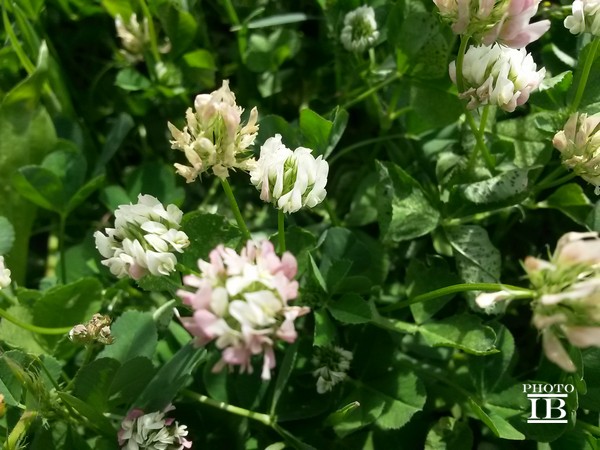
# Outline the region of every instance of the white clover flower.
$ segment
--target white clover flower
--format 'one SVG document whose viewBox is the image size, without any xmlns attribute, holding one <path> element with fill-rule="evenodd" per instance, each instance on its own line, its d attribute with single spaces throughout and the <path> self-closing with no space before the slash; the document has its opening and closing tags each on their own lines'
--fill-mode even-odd
<svg viewBox="0 0 600 450">
<path fill-rule="evenodd" d="M 574 35 L 588 32 L 595 36 L 600 36 L 600 0 L 575 0 L 572 5 L 572 14 L 567 17 L 564 21 L 564 26 Z"/>
<path fill-rule="evenodd" d="M 377 25 L 373 8 L 369 6 L 364 5 L 346 14 L 344 20 L 344 26 L 340 35 L 340 39 L 345 49 L 352 52 L 360 53 L 373 46 L 379 37 L 379 32 L 377 29 Z"/>
<path fill-rule="evenodd" d="M 320 395 L 332 390 L 334 386 L 347 378 L 347 372 L 349 369 L 351 361 L 353 357 L 352 353 L 336 345 L 331 347 L 322 347 L 317 349 L 317 352 L 312 362 L 318 368 L 312 372 L 313 376 L 317 377 L 317 391 Z"/>
<path fill-rule="evenodd" d="M 254 163 L 248 148 L 254 143 L 258 130 L 257 118 L 258 114 L 256 107 L 252 109 L 247 124 L 243 125 L 240 120 L 243 109 L 236 104 L 235 95 L 229 88 L 229 80 L 224 80 L 221 88 L 209 94 L 201 94 L 196 97 L 193 111 L 190 107 L 186 112 L 187 125 L 181 130 L 177 129 L 172 123 L 167 123 L 173 138 L 171 142 L 172 148 L 182 151 L 188 160 L 189 165 L 175 164 L 178 173 L 185 178 L 188 183 L 193 182 L 198 176 L 211 169 L 215 175 L 222 179 L 228 178 L 230 169 L 250 170 Z"/>
<path fill-rule="evenodd" d="M 97 249 L 105 259 L 101 263 L 108 267 L 113 275 L 119 278 L 128 276 L 138 279 L 149 273 L 156 276 L 167 275 L 174 271 L 177 260 L 173 252 L 181 253 L 189 244 L 189 240 L 186 234 L 179 230 L 183 213 L 179 208 L 172 204 L 165 207 L 155 198 L 149 195 L 139 195 L 137 204 L 120 205 L 115 212 L 115 228 L 105 228 L 106 235 L 99 231 L 94 234 Z"/>
<path fill-rule="evenodd" d="M 7 268 L 5 266 L 4 256 L 0 255 L 0 289 L 3 288 L 8 287 L 11 283 L 11 271 Z"/>
<path fill-rule="evenodd" d="M 311 208 L 322 202 L 326 195 L 326 186 L 329 167 L 327 162 L 320 156 L 315 159 L 312 155 L 310 149 L 300 147 L 293 151 L 288 148 L 283 144 L 281 135 L 277 134 L 275 136 L 267 139 L 261 148 L 260 157 L 255 166 L 250 172 L 251 182 L 260 192 L 260 198 L 264 201 L 273 203 L 279 209 L 286 213 L 296 212 L 303 207 Z"/>
<path fill-rule="evenodd" d="M 180 426 L 177 422 L 170 418 L 165 418 L 165 414 L 169 411 L 176 409 L 172 406 L 168 406 L 165 410 L 146 414 L 141 409 L 134 409 L 128 413 L 122 422 L 118 435 L 118 440 L 119 444 L 123 450 L 181 450 L 191 448 L 192 442 L 184 438 L 189 434 L 185 425 Z"/>
<path fill-rule="evenodd" d="M 241 372 L 252 373 L 251 355 L 263 355 L 262 379 L 270 379 L 270 372 L 275 366 L 274 344 L 277 339 L 291 343 L 298 337 L 293 323 L 296 318 L 309 312 L 309 308 L 287 305 L 298 295 L 298 282 L 293 280 L 297 270 L 296 258 L 288 251 L 278 258 L 270 241 L 257 242 L 249 241 L 239 255 L 234 249 L 219 246 L 210 253 L 210 261 L 198 260 L 201 276 L 191 275 L 184 277 L 184 284 L 197 291 L 178 290 L 179 297 L 194 310 L 193 316 L 180 318 L 184 326 L 194 336 L 196 345 L 204 345 L 213 340 L 222 353 L 222 357 L 212 370 L 219 371 L 225 366 L 240 366 Z"/>
<path fill-rule="evenodd" d="M 121 15 L 117 15 L 115 19 L 115 27 L 123 48 L 121 52 L 129 62 L 134 63 L 143 60 L 143 54 L 150 42 L 149 28 L 147 18 L 144 18 L 141 24 L 138 21 L 137 16 L 134 12 L 126 22 Z"/>
<path fill-rule="evenodd" d="M 596 194 L 600 194 L 600 113 L 589 116 L 584 113 L 576 113 L 571 115 L 565 125 L 564 129 L 556 133 L 553 139 L 553 146 L 561 152 L 561 158 L 562 162 L 567 168 L 571 169 L 578 175 L 588 182 L 596 186 Z"/>
<path fill-rule="evenodd" d="M 514 111 L 516 107 L 525 103 L 528 99 L 531 92 L 538 88 L 545 75 L 545 67 L 538 71 L 532 56 L 523 49 L 514 49 L 495 44 L 490 47 L 486 46 L 470 47 L 465 55 L 463 65 L 463 73 L 464 91 L 459 93 L 460 97 L 469 100 L 467 107 L 473 109 L 481 105 L 495 105 L 509 112 Z M 452 81 L 456 84 L 456 64 L 454 60 L 450 65 L 449 70 Z"/>
<path fill-rule="evenodd" d="M 531 19 L 537 12 L 540 0 L 434 0 L 442 18 L 451 24 L 452 29 L 456 34 L 463 35 L 467 34 L 473 37 L 476 42 L 490 45 L 496 42 L 515 48 L 522 48 L 541 37 L 550 27 L 550 20 L 544 20 L 533 23 L 529 23 Z"/>
</svg>

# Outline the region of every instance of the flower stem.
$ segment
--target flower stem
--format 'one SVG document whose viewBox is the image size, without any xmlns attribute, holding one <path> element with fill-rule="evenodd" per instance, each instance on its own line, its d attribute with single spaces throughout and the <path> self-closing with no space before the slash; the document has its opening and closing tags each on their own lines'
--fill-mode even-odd
<svg viewBox="0 0 600 450">
<path fill-rule="evenodd" d="M 396 73 L 394 75 L 368 89 L 361 94 L 355 97 L 351 100 L 342 106 L 343 109 L 348 109 L 349 107 L 359 103 L 373 94 L 379 90 L 392 83 L 400 78 L 400 74 Z"/>
<path fill-rule="evenodd" d="M 280 208 L 278 211 L 278 233 L 279 251 L 282 255 L 286 250 L 285 233 L 285 217 L 283 212 Z"/>
<path fill-rule="evenodd" d="M 22 444 L 24 440 L 26 434 L 31 425 L 37 418 L 39 414 L 37 411 L 25 411 L 21 416 L 19 420 L 10 433 L 4 445 L 3 449 L 8 450 L 15 450 L 23 447 L 19 444 Z"/>
<path fill-rule="evenodd" d="M 478 128 L 473 117 L 471 113 L 468 109 L 465 109 L 465 115 L 470 128 L 474 135 L 477 143 L 475 147 L 471 156 L 471 161 L 474 162 L 478 149 L 480 149 L 484 158 L 486 164 L 489 169 L 492 170 L 495 168 L 495 162 L 494 158 L 491 154 L 486 144 L 483 136 L 485 129 L 485 123 L 482 127 L 481 123 L 479 128 Z M 483 112 L 481 120 L 487 119 L 487 112 L 484 107 L 484 114 Z"/>
<path fill-rule="evenodd" d="M 201 394 L 199 394 L 189 390 L 185 390 L 181 393 L 189 398 L 209 406 L 226 411 L 230 413 L 257 421 L 272 428 L 275 423 L 273 419 L 269 415 L 256 412 L 215 400 Z"/>
<path fill-rule="evenodd" d="M 590 46 L 590 49 L 587 55 L 579 81 L 576 93 L 571 105 L 570 110 L 571 112 L 575 112 L 579 106 L 587 83 L 588 79 L 598 48 L 600 44 L 600 37 L 595 37 Z"/>
<path fill-rule="evenodd" d="M 61 280 L 62 284 L 66 284 L 67 276 L 67 271 L 65 249 L 65 229 L 66 219 L 65 215 L 61 214 L 59 220 L 59 228 L 58 232 L 59 246 L 60 261 L 61 275 Z"/>
<path fill-rule="evenodd" d="M 383 312 L 388 312 L 400 309 L 414 304 L 424 302 L 447 295 L 460 292 L 473 291 L 495 291 L 506 290 L 516 292 L 511 298 L 529 298 L 533 297 L 534 293 L 532 290 L 520 287 L 503 284 L 493 283 L 465 283 L 445 287 L 426 293 L 418 295 L 411 299 L 399 302 L 382 309 Z"/>
<path fill-rule="evenodd" d="M 247 39 L 247 28 L 245 24 L 242 24 L 232 3 L 231 0 L 222 0 L 221 2 L 231 23 L 235 26 L 240 28 L 236 33 L 238 45 L 238 50 L 240 54 L 240 58 L 243 63 L 246 59 Z"/>
<path fill-rule="evenodd" d="M 230 185 L 227 179 L 221 179 L 221 184 L 227 197 L 228 197 L 231 207 L 237 223 L 242 233 L 243 237 L 247 240 L 251 240 L 251 235 L 249 231 L 243 218 L 236 200 Z"/>
<path fill-rule="evenodd" d="M 72 327 L 64 328 L 51 328 L 41 327 L 21 321 L 4 310 L 0 308 L 0 316 L 6 320 L 24 329 L 34 333 L 48 335 L 57 335 L 66 334 L 70 331 Z"/>
</svg>

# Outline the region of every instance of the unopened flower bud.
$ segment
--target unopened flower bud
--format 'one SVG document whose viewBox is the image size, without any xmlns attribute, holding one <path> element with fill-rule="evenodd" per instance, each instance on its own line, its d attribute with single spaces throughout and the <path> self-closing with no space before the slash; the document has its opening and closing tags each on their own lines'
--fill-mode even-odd
<svg viewBox="0 0 600 450">
<path fill-rule="evenodd" d="M 576 113 L 571 115 L 565 125 L 564 129 L 556 133 L 553 139 L 553 144 L 555 148 L 561 152 L 561 158 L 563 165 L 572 170 L 578 175 L 588 182 L 596 186 L 596 193 L 600 195 L 600 113 L 589 116 L 584 113 Z"/>
<path fill-rule="evenodd" d="M 344 20 L 344 26 L 340 35 L 340 39 L 345 49 L 352 52 L 360 53 L 373 46 L 379 37 L 379 32 L 377 29 L 377 25 L 373 8 L 369 6 L 364 5 L 346 14 Z"/>
</svg>

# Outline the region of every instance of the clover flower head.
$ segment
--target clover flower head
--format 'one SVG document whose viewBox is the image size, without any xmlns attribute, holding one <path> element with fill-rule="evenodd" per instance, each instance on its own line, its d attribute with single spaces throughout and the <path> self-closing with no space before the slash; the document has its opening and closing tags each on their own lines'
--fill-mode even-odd
<svg viewBox="0 0 600 450">
<path fill-rule="evenodd" d="M 353 355 L 352 353 L 338 346 L 330 346 L 326 347 L 319 347 L 312 361 L 314 366 L 319 367 L 311 373 L 317 378 L 317 391 L 320 395 L 332 390 L 334 386 L 347 378 L 347 375 Z"/>
<path fill-rule="evenodd" d="M 314 159 L 309 148 L 300 147 L 293 151 L 283 144 L 281 135 L 277 134 L 275 136 L 267 139 L 261 148 L 260 157 L 250 172 L 251 182 L 260 192 L 260 198 L 264 201 L 273 203 L 279 209 L 286 213 L 296 212 L 303 207 L 311 208 L 322 202 L 326 195 L 326 186 L 329 167 L 327 162 L 320 156 Z"/>
<path fill-rule="evenodd" d="M 141 409 L 134 409 L 130 411 L 121 423 L 121 427 L 118 433 L 118 442 L 122 450 L 181 450 L 191 448 L 192 442 L 186 439 L 188 433 L 186 425 L 181 426 L 171 418 L 165 418 L 166 413 L 175 409 L 174 407 L 170 405 L 162 411 L 159 411 L 146 414 Z"/>
<path fill-rule="evenodd" d="M 89 321 L 84 324 L 80 324 L 76 325 L 70 330 L 68 335 L 70 340 L 76 343 L 86 345 L 96 342 L 106 345 L 111 345 L 114 341 L 110 327 L 111 321 L 111 317 L 95 313 Z"/>
<path fill-rule="evenodd" d="M 179 290 L 178 295 L 193 311 L 193 316 L 181 318 L 183 325 L 195 338 L 196 345 L 204 345 L 214 340 L 217 348 L 222 351 L 221 359 L 212 370 L 219 371 L 226 365 L 230 367 L 240 366 L 241 372 L 252 373 L 251 355 L 263 355 L 262 379 L 270 379 L 270 372 L 275 366 L 274 344 L 278 340 L 293 343 L 297 337 L 293 320 L 309 312 L 309 308 L 287 305 L 298 295 L 298 283 L 293 279 L 297 271 L 296 259 L 288 251 L 278 258 L 270 241 L 259 242 L 249 241 L 239 254 L 233 249 L 220 245 L 211 252 L 209 261 L 199 260 L 200 276 L 190 275 L 184 277 L 184 284 L 196 291 Z"/>
<path fill-rule="evenodd" d="M 209 94 L 200 94 L 195 98 L 194 109 L 190 108 L 186 111 L 187 125 L 181 130 L 177 129 L 172 123 L 167 123 L 173 138 L 171 147 L 184 153 L 189 165 L 175 164 L 178 173 L 185 178 L 188 183 L 193 182 L 201 174 L 211 169 L 217 177 L 224 179 L 229 176 L 229 170 L 236 169 L 247 171 L 253 167 L 254 161 L 248 148 L 254 143 L 258 130 L 257 118 L 259 113 L 256 108 L 252 108 L 247 124 L 241 124 L 242 108 L 237 105 L 234 93 L 230 90 L 228 81 L 224 80 L 221 88 Z"/>
<path fill-rule="evenodd" d="M 562 162 L 567 168 L 571 169 L 578 175 L 588 182 L 596 186 L 596 194 L 600 194 L 600 113 L 589 116 L 584 113 L 579 113 L 575 112 L 569 118 L 565 125 L 564 129 L 556 133 L 553 139 L 553 146 L 561 152 L 561 158 Z"/>
<path fill-rule="evenodd" d="M 356 9 L 347 13 L 344 18 L 344 26 L 340 35 L 340 39 L 345 49 L 352 52 L 360 53 L 373 46 L 379 37 L 379 32 L 377 29 L 377 24 L 373 8 L 369 6 L 363 5 Z"/>
<path fill-rule="evenodd" d="M 571 231 L 560 238 L 551 257 L 547 260 L 530 256 L 524 260 L 523 265 L 535 293 L 532 303 L 533 313 L 532 323 L 542 334 L 542 346 L 547 357 L 566 371 L 575 371 L 576 367 L 561 343 L 561 338 L 565 338 L 576 347 L 600 346 L 600 271 L 600 238 L 597 232 L 576 233 Z M 487 306 L 485 297 L 481 300 L 479 296 L 477 301 L 480 306 Z M 500 301 L 507 297 L 498 296 L 494 301 Z"/>
<path fill-rule="evenodd" d="M 575 35 L 587 32 L 595 36 L 600 36 L 600 0 L 575 0 L 572 5 L 572 14 L 566 17 L 564 21 L 564 25 L 571 33 Z"/>
<path fill-rule="evenodd" d="M 139 195 L 137 204 L 120 205 L 115 212 L 115 228 L 105 228 L 106 235 L 99 231 L 94 233 L 96 247 L 105 259 L 101 263 L 109 268 L 112 274 L 120 278 L 128 276 L 135 279 L 139 279 L 149 273 L 156 276 L 167 275 L 174 271 L 177 260 L 173 252 L 181 253 L 189 244 L 188 236 L 184 232 L 179 230 L 183 213 L 177 206 L 170 204 L 165 208 L 155 197 L 148 195 Z"/>
<path fill-rule="evenodd" d="M 469 48 L 465 55 L 463 63 L 463 73 L 464 91 L 459 93 L 460 97 L 469 100 L 467 107 L 473 109 L 481 105 L 495 105 L 508 112 L 513 112 L 517 106 L 523 105 L 529 98 L 531 92 L 537 89 L 545 74 L 545 67 L 538 71 L 532 56 L 523 49 L 514 49 L 495 44 L 490 47 L 483 45 Z M 449 70 L 452 81 L 456 83 L 456 62 L 452 61 Z"/>
<path fill-rule="evenodd" d="M 149 28 L 147 18 L 144 18 L 141 24 L 139 22 L 135 13 L 132 13 L 128 20 L 124 20 L 121 15 L 117 15 L 115 19 L 115 27 L 123 48 L 122 53 L 130 62 L 134 63 L 143 60 L 143 54 L 150 42 Z"/>
<path fill-rule="evenodd" d="M 0 255 L 0 289 L 3 288 L 8 287 L 11 283 L 11 272 L 5 265 L 4 256 Z"/>
<path fill-rule="evenodd" d="M 496 42 L 514 48 L 522 48 L 536 40 L 549 29 L 550 23 L 547 19 L 530 24 L 530 20 L 537 12 L 540 0 L 434 0 L 442 18 L 450 24 L 453 31 L 459 35 L 467 34 L 473 37 L 476 42 L 490 45 Z"/>
</svg>

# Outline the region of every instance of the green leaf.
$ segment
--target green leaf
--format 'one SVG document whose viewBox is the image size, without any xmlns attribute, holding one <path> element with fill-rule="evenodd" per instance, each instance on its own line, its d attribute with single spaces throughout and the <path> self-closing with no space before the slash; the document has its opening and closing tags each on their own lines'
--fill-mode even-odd
<svg viewBox="0 0 600 450">
<path fill-rule="evenodd" d="M 14 228 L 10 222 L 6 217 L 0 215 L 0 255 L 4 255 L 8 253 L 11 249 L 15 240 L 15 232 Z"/>
<path fill-rule="evenodd" d="M 488 282 L 493 283 L 498 282 L 500 275 L 500 253 L 489 240 L 486 230 L 481 227 L 474 225 L 463 226 L 455 227 L 448 230 L 447 235 L 453 249 L 459 274 L 465 283 L 477 283 Z"/>
<path fill-rule="evenodd" d="M 482 409 L 480 405 L 476 403 L 473 399 L 469 398 L 469 405 L 476 416 L 488 426 L 497 437 L 510 440 L 521 440 L 525 439 L 525 436 L 511 425 L 505 418 L 498 414 L 493 412 L 487 412 Z"/>
<path fill-rule="evenodd" d="M 459 191 L 465 199 L 476 204 L 504 203 L 513 204 L 517 204 L 527 196 L 527 191 L 529 187 L 529 180 L 528 175 L 532 167 L 525 169 L 515 169 L 504 172 L 494 177 L 467 185 L 459 186 Z"/>
<path fill-rule="evenodd" d="M 358 382 L 355 387 L 341 403 L 345 404 L 358 401 L 360 406 L 348 414 L 339 424 L 335 425 L 334 429 L 338 435 L 344 436 L 360 428 L 373 422 L 380 428 L 385 430 L 398 429 L 405 425 L 415 413 L 421 410 L 425 404 L 426 396 L 424 385 L 414 372 L 407 369 L 402 368 L 395 371 L 393 375 L 363 382 Z"/>
<path fill-rule="evenodd" d="M 150 80 L 133 68 L 128 67 L 119 71 L 116 78 L 115 85 L 127 91 L 133 91 L 144 90 L 150 88 L 152 84 L 151 84 Z"/>
<path fill-rule="evenodd" d="M 228 220 L 223 217 L 218 215 L 196 211 L 194 212 L 185 214 L 181 223 L 181 229 L 188 235 L 190 242 L 190 246 L 186 248 L 181 260 L 182 264 L 193 268 L 197 267 L 197 259 L 207 259 L 210 252 L 220 244 L 232 247 L 236 247 L 241 234 L 238 228 L 231 224 Z"/>
<path fill-rule="evenodd" d="M 333 124 L 332 122 L 324 118 L 315 112 L 308 108 L 300 110 L 300 116 L 299 123 L 303 146 L 312 150 L 315 157 L 321 155 L 325 158 L 328 157 L 326 153 L 329 147 L 329 138 L 332 130 Z"/>
<path fill-rule="evenodd" d="M 271 403 L 270 412 L 271 416 L 275 414 L 278 403 L 283 392 L 287 385 L 290 376 L 294 368 L 298 353 L 299 340 L 296 340 L 293 344 L 287 347 L 283 361 L 278 366 L 278 373 L 274 388 Z"/>
<path fill-rule="evenodd" d="M 106 436 L 110 436 L 114 439 L 116 432 L 109 419 L 105 417 L 102 413 L 98 411 L 93 407 L 89 405 L 85 402 L 69 394 L 62 392 L 58 392 L 58 397 L 73 408 L 88 420 L 89 425 L 97 430 Z"/>
<path fill-rule="evenodd" d="M 96 278 L 84 278 L 69 284 L 57 286 L 47 290 L 42 297 L 34 304 L 33 311 L 34 324 L 45 327 L 67 327 L 83 323 L 90 319 L 100 308 L 102 296 L 102 286 Z M 49 335 L 39 336 L 50 345 L 54 345 L 62 336 Z"/>
<path fill-rule="evenodd" d="M 48 47 L 44 40 L 40 45 L 38 53 L 38 58 L 36 66 L 34 70 L 26 79 L 22 81 L 8 92 L 2 101 L 2 107 L 7 107 L 18 104 L 26 105 L 27 109 L 32 110 L 38 107 L 40 97 L 48 77 Z M 3 13 L 3 18 L 5 17 Z"/>
<path fill-rule="evenodd" d="M 176 56 L 186 51 L 193 43 L 197 32 L 198 24 L 192 14 L 175 6 L 177 3 L 165 2 L 159 8 L 159 12 L 158 17 L 172 45 L 172 50 Z"/>
<path fill-rule="evenodd" d="M 302 275 L 307 270 L 309 262 L 308 259 L 309 252 L 315 248 L 316 244 L 316 237 L 306 229 L 295 226 L 288 226 L 285 231 L 286 244 L 287 250 L 295 256 L 298 264 L 298 276 Z"/>
<path fill-rule="evenodd" d="M 99 175 L 105 170 L 106 166 L 120 147 L 128 134 L 135 125 L 131 116 L 127 113 L 121 112 L 111 121 L 111 126 L 99 156 L 96 162 L 94 170 L 94 175 Z"/>
<path fill-rule="evenodd" d="M 104 183 L 105 179 L 105 175 L 100 175 L 90 180 L 77 191 L 68 201 L 66 208 L 66 212 L 68 213 L 72 211 L 91 195 L 95 191 L 99 189 Z"/>
<path fill-rule="evenodd" d="M 494 345 L 499 352 L 482 358 L 477 356 L 469 357 L 468 362 L 469 374 L 478 393 L 481 397 L 485 397 L 487 393 L 494 392 L 498 387 L 506 384 L 508 376 L 509 369 L 514 361 L 515 353 L 515 344 L 513 336 L 508 329 L 502 325 L 494 322 L 492 326 L 496 335 L 496 341 Z"/>
<path fill-rule="evenodd" d="M 349 227 L 360 227 L 377 221 L 378 214 L 377 207 L 377 195 L 376 193 L 378 177 L 376 173 L 369 173 L 366 177 L 362 178 L 357 187 L 354 193 L 353 199 L 349 211 L 344 219 L 345 224 Z"/>
<path fill-rule="evenodd" d="M 123 313 L 111 326 L 111 333 L 114 338 L 114 344 L 108 345 L 98 354 L 97 359 L 104 358 L 112 358 L 122 363 L 134 358 L 142 356 L 148 358 L 152 358 L 157 344 L 157 330 L 151 313 L 131 310 Z"/>
<path fill-rule="evenodd" d="M 11 365 L 16 364 L 21 366 L 30 362 L 30 357 L 21 351 L 19 350 L 10 350 L 0 355 L 0 392 L 4 397 L 4 402 L 8 405 L 16 406 L 20 404 L 23 391 L 23 385 L 19 379 L 11 368 Z"/>
<path fill-rule="evenodd" d="M 172 166 L 158 162 L 146 162 L 137 167 L 127 178 L 126 185 L 128 196 L 133 199 L 137 198 L 139 194 L 149 194 L 159 199 L 165 204 L 173 203 L 179 205 L 183 203 L 185 196 L 185 192 L 183 188 L 177 184 L 177 178 Z"/>
<path fill-rule="evenodd" d="M 108 210 L 113 211 L 117 209 L 120 205 L 124 204 L 135 203 L 135 198 L 132 199 L 128 194 L 125 189 L 120 186 L 116 185 L 111 185 L 103 188 L 100 193 L 100 199 Z"/>
<path fill-rule="evenodd" d="M 408 299 L 412 299 L 417 296 L 428 292 L 448 286 L 460 283 L 460 280 L 457 275 L 451 271 L 443 258 L 432 258 L 428 265 L 416 259 L 411 260 L 407 269 L 406 279 Z M 416 323 L 422 323 L 428 320 L 445 305 L 448 301 L 454 297 L 454 293 L 435 299 L 410 305 L 410 308 Z"/>
<path fill-rule="evenodd" d="M 536 207 L 545 208 L 557 209 L 577 223 L 582 225 L 586 224 L 587 219 L 593 208 L 591 203 L 583 191 L 580 185 L 574 183 L 570 183 L 560 187 L 555 191 L 544 201 L 538 203 Z"/>
<path fill-rule="evenodd" d="M 0 341 L 12 347 L 15 347 L 35 355 L 41 355 L 46 353 L 40 344 L 38 335 L 2 318 L 0 322 Z M 27 323 L 32 323 L 32 315 L 29 309 L 21 305 L 14 305 L 7 308 L 6 312 L 20 321 Z"/>
<path fill-rule="evenodd" d="M 108 391 L 114 377 L 121 365 L 117 360 L 110 358 L 100 358 L 93 361 L 79 370 L 74 380 L 73 391 L 73 395 L 95 409 L 98 413 L 105 413 L 108 409 Z"/>
<path fill-rule="evenodd" d="M 468 424 L 466 421 L 459 421 L 452 417 L 441 417 L 438 421 L 429 431 L 426 438 L 425 446 L 425 450 L 460 450 L 468 448 L 472 448 L 473 442 L 473 436 Z"/>
<path fill-rule="evenodd" d="M 439 223 L 440 215 L 438 211 L 432 204 L 425 194 L 420 184 L 398 166 L 390 162 L 377 162 L 379 174 L 379 183 L 377 190 L 379 221 L 382 237 L 386 241 L 399 242 L 413 239 L 424 235 L 435 229 Z"/>
<path fill-rule="evenodd" d="M 579 110 L 580 110 L 589 105 L 600 102 L 600 52 L 596 51 L 593 61 L 589 69 L 589 74 L 579 106 Z M 577 66 L 574 75 L 574 79 L 568 94 L 567 99 L 571 103 L 580 84 L 580 80 L 590 52 L 594 47 L 594 40 L 591 40 L 583 49 L 579 54 Z"/>
<path fill-rule="evenodd" d="M 256 148 L 260 148 L 268 138 L 272 137 L 276 134 L 280 134 L 282 137 L 282 142 L 289 148 L 293 149 L 300 145 L 296 129 L 289 124 L 285 119 L 277 115 L 267 115 L 259 118 L 259 131 L 254 146 Z"/>
<path fill-rule="evenodd" d="M 197 69 L 216 70 L 216 66 L 214 58 L 211 52 L 207 50 L 203 49 L 197 49 L 187 53 L 183 57 L 184 61 L 189 67 Z"/>
<path fill-rule="evenodd" d="M 453 347 L 475 355 L 486 355 L 499 351 L 495 348 L 496 336 L 494 331 L 491 327 L 483 325 L 480 318 L 471 314 L 460 314 L 436 321 L 423 324 L 419 326 L 418 330 L 428 344 L 435 347 L 436 346 Z"/>
<path fill-rule="evenodd" d="M 363 298 L 356 294 L 349 293 L 344 295 L 338 300 L 330 302 L 327 307 L 332 316 L 339 321 L 346 324 L 357 324 L 369 322 L 372 318 L 371 310 L 369 305 Z"/>
<path fill-rule="evenodd" d="M 336 328 L 326 309 L 318 309 L 314 311 L 315 324 L 313 346 L 324 346 L 331 345 L 335 340 Z"/>
<path fill-rule="evenodd" d="M 64 188 L 61 180 L 55 173 L 48 169 L 38 166 L 29 165 L 21 168 L 14 175 L 12 179 L 12 183 L 14 187 L 21 195 L 42 208 L 47 209 L 62 214 L 65 210 Z"/>
<path fill-rule="evenodd" d="M 329 142 L 327 147 L 324 153 L 324 158 L 327 159 L 331 154 L 339 142 L 346 128 L 349 119 L 349 115 L 347 111 L 341 107 L 337 106 L 333 112 L 333 123 L 331 129 L 329 133 Z"/>
<path fill-rule="evenodd" d="M 134 403 L 134 406 L 146 411 L 154 411 L 163 409 L 171 402 L 178 392 L 188 384 L 192 379 L 191 375 L 197 365 L 205 359 L 207 352 L 203 349 L 198 349 L 191 343 L 183 347 L 163 366 L 159 370 Z"/>
</svg>

